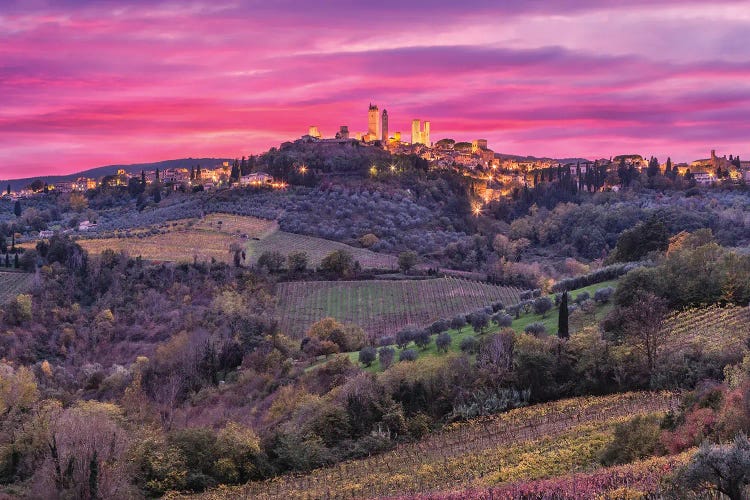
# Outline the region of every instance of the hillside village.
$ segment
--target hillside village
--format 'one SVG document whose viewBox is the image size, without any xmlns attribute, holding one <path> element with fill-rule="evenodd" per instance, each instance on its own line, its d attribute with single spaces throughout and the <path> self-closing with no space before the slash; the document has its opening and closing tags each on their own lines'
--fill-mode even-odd
<svg viewBox="0 0 750 500">
<path fill-rule="evenodd" d="M 447 138 L 431 142 L 430 121 L 413 120 L 411 140 L 402 140 L 401 131 L 389 136 L 387 110 L 380 113 L 378 107 L 371 104 L 368 113 L 369 131 L 350 136 L 348 126 L 342 126 L 333 138 L 322 137 L 318 126 L 310 126 L 307 134 L 296 140 L 281 143 L 278 152 L 307 149 L 317 154 L 344 156 L 344 161 L 352 148 L 374 149 L 388 154 L 366 153 L 374 158 L 367 172 L 374 177 L 378 172 L 395 173 L 399 167 L 387 159 L 396 156 L 415 156 L 425 161 L 430 170 L 451 170 L 480 182 L 483 202 L 510 195 L 512 189 L 535 185 L 547 175 L 551 179 L 552 175 L 572 177 L 572 182 L 582 189 L 589 191 L 619 190 L 627 176 L 622 170 L 648 173 L 650 177 L 659 174 L 674 180 L 679 176 L 691 184 L 707 186 L 750 182 L 750 163 L 732 155 L 719 156 L 712 150 L 709 158 L 695 160 L 689 163 L 672 163 L 669 158 L 662 162 L 636 154 L 619 155 L 607 158 L 566 161 L 504 155 L 491 150 L 486 139 L 476 139 L 469 142 L 460 142 Z M 196 164 L 190 168 L 171 168 L 163 170 L 146 170 L 131 173 L 121 168 L 115 174 L 96 178 L 83 177 L 48 184 L 38 180 L 21 190 L 13 191 L 9 187 L 0 195 L 14 200 L 49 192 L 83 192 L 101 187 L 126 187 L 141 183 L 149 185 L 158 183 L 170 190 L 207 191 L 249 186 L 283 189 L 290 183 L 299 182 L 309 175 L 326 176 L 326 169 L 301 161 L 293 162 L 285 172 L 269 173 L 268 157 L 278 149 L 273 147 L 269 152 L 211 165 Z"/>
<path fill-rule="evenodd" d="M 750 96 L 747 1 L 589 1 L 342 2 L 174 0 L 0 0 L 0 500 L 746 500 L 750 499 Z"/>
</svg>

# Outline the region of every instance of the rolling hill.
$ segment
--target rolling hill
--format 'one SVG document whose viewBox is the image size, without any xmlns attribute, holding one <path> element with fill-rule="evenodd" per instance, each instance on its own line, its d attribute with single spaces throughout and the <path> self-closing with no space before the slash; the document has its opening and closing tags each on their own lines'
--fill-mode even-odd
<svg viewBox="0 0 750 500">
<path fill-rule="evenodd" d="M 72 181 L 80 177 L 98 178 L 108 175 L 115 174 L 117 170 L 122 169 L 129 173 L 134 174 L 141 172 L 143 170 L 153 170 L 157 168 L 161 170 L 172 168 L 189 168 L 198 164 L 205 166 L 213 166 L 229 159 L 215 158 L 184 158 L 147 163 L 142 163 L 122 165 L 110 165 L 98 167 L 68 174 L 60 175 L 41 176 L 15 179 L 8 179 L 0 180 L 0 184 L 4 189 L 9 183 L 12 190 L 16 191 L 24 188 L 30 184 L 34 180 L 39 179 L 50 184 L 57 182 Z"/>
</svg>

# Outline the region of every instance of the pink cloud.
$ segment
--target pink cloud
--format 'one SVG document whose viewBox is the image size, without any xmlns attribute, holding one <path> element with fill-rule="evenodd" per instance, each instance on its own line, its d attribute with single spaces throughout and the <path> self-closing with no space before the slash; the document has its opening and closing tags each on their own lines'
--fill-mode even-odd
<svg viewBox="0 0 750 500">
<path fill-rule="evenodd" d="M 186 5 L 174 2 L 92 2 L 65 0 L 58 2 L 9 2 L 0 18 L 0 177 L 68 172 L 104 164 L 148 161 L 187 156 L 239 156 L 258 152 L 298 136 L 312 123 L 330 135 L 343 123 L 355 132 L 366 128 L 366 105 L 372 101 L 389 110 L 391 129 L 407 133 L 411 118 L 431 119 L 435 137 L 488 138 L 496 151 L 551 156 L 605 156 L 633 150 L 687 161 L 713 148 L 748 157 L 746 117 L 750 110 L 750 59 L 730 35 L 750 28 L 740 20 L 728 18 L 725 33 L 711 31 L 711 43 L 696 51 L 702 32 L 681 33 L 666 7 L 691 8 L 692 24 L 703 3 L 598 1 L 530 2 L 480 2 L 378 3 L 378 9 L 331 2 L 314 9 L 291 2 L 196 2 Z M 602 37 L 598 18 L 611 15 L 613 35 L 631 27 L 615 21 L 643 16 L 646 20 L 631 28 L 647 32 L 664 29 L 672 38 L 661 42 L 675 51 L 655 53 L 614 37 Z M 541 22 L 549 24 L 549 31 L 518 38 L 516 33 Z M 560 16 L 566 16 L 565 30 L 575 29 L 574 36 L 558 27 Z M 598 36 L 586 42 L 586 32 Z"/>
</svg>

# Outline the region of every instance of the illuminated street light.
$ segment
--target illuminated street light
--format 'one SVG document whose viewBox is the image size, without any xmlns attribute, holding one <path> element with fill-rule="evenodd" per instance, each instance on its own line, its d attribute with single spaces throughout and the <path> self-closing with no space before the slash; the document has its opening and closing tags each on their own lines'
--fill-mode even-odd
<svg viewBox="0 0 750 500">
<path fill-rule="evenodd" d="M 370 174 L 373 176 L 377 175 L 378 171 L 375 165 L 373 165 L 370 169 Z"/>
<path fill-rule="evenodd" d="M 390 165 L 390 170 L 391 172 L 395 172 L 396 170 L 396 166 L 393 164 Z"/>
<path fill-rule="evenodd" d="M 307 173 L 308 169 L 305 165 L 303 165 L 299 168 L 299 172 L 304 175 L 305 174 Z"/>
<path fill-rule="evenodd" d="M 472 210 L 474 215 L 478 217 L 482 213 L 482 209 L 480 205 L 475 205 Z"/>
</svg>

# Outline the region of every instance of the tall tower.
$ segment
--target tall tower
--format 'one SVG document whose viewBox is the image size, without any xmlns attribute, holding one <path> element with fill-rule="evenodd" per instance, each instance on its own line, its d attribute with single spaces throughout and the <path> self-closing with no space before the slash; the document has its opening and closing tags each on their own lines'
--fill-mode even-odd
<svg viewBox="0 0 750 500">
<path fill-rule="evenodd" d="M 422 134 L 422 140 L 423 144 L 427 146 L 431 146 L 430 129 L 430 121 L 425 121 L 423 125 L 424 125 L 424 130 Z"/>
<path fill-rule="evenodd" d="M 370 104 L 368 112 L 368 132 L 369 140 L 378 140 L 381 136 L 381 125 L 380 121 L 381 117 L 377 105 Z"/>
<path fill-rule="evenodd" d="M 388 115 L 387 110 L 384 109 L 382 112 L 381 127 L 382 125 L 382 134 L 381 139 L 383 143 L 383 144 L 387 144 L 388 138 Z"/>
<path fill-rule="evenodd" d="M 413 119 L 412 122 L 411 140 L 411 144 L 415 144 L 422 143 L 421 130 L 421 123 L 419 119 Z"/>
</svg>

